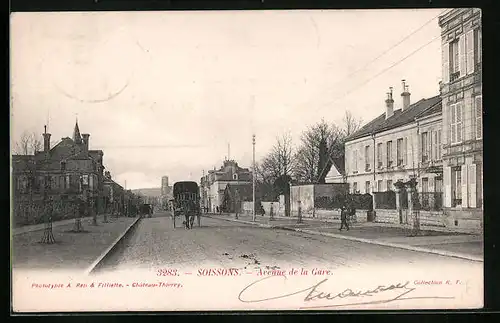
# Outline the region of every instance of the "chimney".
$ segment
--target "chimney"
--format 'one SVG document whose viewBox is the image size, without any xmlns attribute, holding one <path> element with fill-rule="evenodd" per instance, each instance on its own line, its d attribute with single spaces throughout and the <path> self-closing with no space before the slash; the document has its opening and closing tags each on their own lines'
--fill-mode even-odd
<svg viewBox="0 0 500 323">
<path fill-rule="evenodd" d="M 406 111 L 409 108 L 410 104 L 410 98 L 409 87 L 410 86 L 406 85 L 404 78 L 402 81 L 402 88 L 403 92 L 401 93 L 402 101 L 402 111 Z"/>
<path fill-rule="evenodd" d="M 82 134 L 82 142 L 84 151 L 87 153 L 89 148 L 89 136 L 91 135 L 87 134 Z"/>
<path fill-rule="evenodd" d="M 47 133 L 47 126 L 44 126 L 44 131 L 43 135 L 44 141 L 44 152 L 47 153 L 50 151 L 50 140 L 51 134 L 49 133 Z"/>
<path fill-rule="evenodd" d="M 386 106 L 386 119 L 390 118 L 393 114 L 394 108 L 394 101 L 392 95 L 393 89 L 394 88 L 390 87 L 390 92 L 387 93 Z"/>
</svg>

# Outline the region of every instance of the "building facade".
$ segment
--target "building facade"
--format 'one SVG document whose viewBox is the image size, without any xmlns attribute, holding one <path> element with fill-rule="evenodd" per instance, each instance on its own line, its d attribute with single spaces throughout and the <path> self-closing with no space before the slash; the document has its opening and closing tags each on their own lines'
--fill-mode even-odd
<svg viewBox="0 0 500 323">
<path fill-rule="evenodd" d="M 394 110 L 394 100 L 392 96 L 392 89 L 387 95 L 385 112 L 378 117 L 368 123 L 348 138 L 345 144 L 345 165 L 346 177 L 350 192 L 361 194 L 386 191 L 395 189 L 394 184 L 398 181 L 407 181 L 411 178 L 416 178 L 419 184 L 417 189 L 421 192 L 440 192 L 442 188 L 442 149 L 441 140 L 442 114 L 441 99 L 439 95 L 426 99 L 422 99 L 411 105 L 408 87 L 403 80 L 400 109 Z"/>
<path fill-rule="evenodd" d="M 81 134 L 77 122 L 74 128 L 73 138 L 65 137 L 54 147 L 50 147 L 50 140 L 51 134 L 44 131 L 43 136 L 43 151 L 35 151 L 33 155 L 12 155 L 12 169 L 14 216 L 27 217 L 36 216 L 36 211 L 33 211 L 33 207 L 39 204 L 53 203 L 54 211 L 61 218 L 71 217 L 72 211 L 70 205 L 78 199 L 84 200 L 88 203 L 90 211 L 100 213 L 104 211 L 103 180 L 103 152 L 99 150 L 89 150 L 89 134 Z M 29 223 L 34 219 L 26 218 L 22 221 Z M 32 210 L 31 215 L 26 212 L 26 207 Z"/>
<path fill-rule="evenodd" d="M 248 184 L 252 183 L 252 172 L 247 168 L 241 168 L 235 160 L 225 160 L 223 164 L 219 170 L 211 170 L 201 178 L 200 185 L 201 208 L 207 208 L 209 212 L 216 212 L 217 208 L 221 208 L 223 205 L 224 192 L 228 183 L 235 185 L 242 184 Z"/>
<path fill-rule="evenodd" d="M 442 72 L 441 95 L 443 107 L 443 141 L 444 149 L 443 153 L 444 171 L 444 202 L 445 212 L 451 226 L 481 227 L 483 219 L 483 154 L 482 131 L 482 52 L 481 45 L 482 41 L 481 10 L 473 8 L 451 10 L 439 18 L 439 25 L 441 29 L 442 51 Z"/>
</svg>

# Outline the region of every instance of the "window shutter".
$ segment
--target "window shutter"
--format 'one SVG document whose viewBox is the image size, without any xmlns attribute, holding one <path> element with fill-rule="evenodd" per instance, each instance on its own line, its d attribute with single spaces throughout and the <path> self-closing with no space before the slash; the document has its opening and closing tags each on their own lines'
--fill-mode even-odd
<svg viewBox="0 0 500 323">
<path fill-rule="evenodd" d="M 479 64 L 482 60 L 482 34 L 480 29 L 478 29 L 477 32 L 477 42 L 478 46 L 477 51 L 477 61 Z"/>
<path fill-rule="evenodd" d="M 449 83 L 450 69 L 450 63 L 449 56 L 450 52 L 449 43 L 446 43 L 442 45 L 442 71 L 443 75 L 442 76 L 443 82 L 444 84 Z"/>
<path fill-rule="evenodd" d="M 409 152 L 408 153 L 407 144 L 407 137 L 404 137 L 403 140 L 403 152 L 402 150 L 403 158 L 403 165 L 406 165 L 407 163 L 407 156 Z"/>
<path fill-rule="evenodd" d="M 462 200 L 461 206 L 465 208 L 469 207 L 468 206 L 468 202 L 467 204 L 468 198 L 468 185 L 467 170 L 468 165 L 463 164 L 461 168 L 461 187 L 462 191 L 461 202 Z"/>
<path fill-rule="evenodd" d="M 469 175 L 469 207 L 474 208 L 476 207 L 477 203 L 476 204 L 477 199 L 476 195 L 476 179 L 477 175 L 476 164 L 471 164 L 468 171 Z"/>
<path fill-rule="evenodd" d="M 452 199 L 451 192 L 451 167 L 447 166 L 444 166 L 443 169 L 444 189 L 444 198 L 443 205 L 446 207 L 451 207 L 451 197 Z"/>
<path fill-rule="evenodd" d="M 475 45 L 474 38 L 474 30 L 470 30 L 466 35 L 466 49 L 467 55 L 466 53 L 467 67 L 467 74 L 470 74 L 474 72 L 475 59 L 474 58 L 474 43 Z"/>
<path fill-rule="evenodd" d="M 478 96 L 474 98 L 475 104 L 475 111 L 476 137 L 478 139 L 482 138 L 482 96 Z"/>
<path fill-rule="evenodd" d="M 456 138 L 456 104 L 452 104 L 454 105 L 450 105 L 451 121 L 451 143 L 455 143 L 457 141 Z"/>
<path fill-rule="evenodd" d="M 459 38 L 458 47 L 458 51 L 459 63 L 458 65 L 460 73 L 460 77 L 466 74 L 466 58 L 465 39 L 465 35 L 461 35 Z"/>
<path fill-rule="evenodd" d="M 463 103 L 461 102 L 456 104 L 456 136 L 457 142 L 461 142 L 463 138 L 462 116 L 463 110 Z"/>
</svg>

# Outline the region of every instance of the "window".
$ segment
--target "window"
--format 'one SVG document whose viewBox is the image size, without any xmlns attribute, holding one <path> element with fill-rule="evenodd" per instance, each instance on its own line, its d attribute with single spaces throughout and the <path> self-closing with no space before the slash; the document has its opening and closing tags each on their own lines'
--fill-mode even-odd
<svg viewBox="0 0 500 323">
<path fill-rule="evenodd" d="M 370 193 L 370 181 L 366 181 L 365 184 L 365 191 L 366 193 Z"/>
<path fill-rule="evenodd" d="M 383 182 L 382 180 L 378 180 L 377 185 L 377 190 L 378 192 L 382 192 L 383 191 L 383 187 L 381 186 L 383 186 Z"/>
<path fill-rule="evenodd" d="M 427 193 L 429 190 L 429 182 L 428 178 L 422 178 L 422 191 L 423 193 Z"/>
<path fill-rule="evenodd" d="M 382 168 L 383 162 L 383 156 L 382 158 L 383 150 L 382 143 L 379 143 L 377 146 L 377 156 L 378 168 Z"/>
<path fill-rule="evenodd" d="M 392 167 L 392 141 L 388 141 L 387 144 L 387 167 Z"/>
<path fill-rule="evenodd" d="M 81 180 L 82 180 L 81 183 L 86 186 L 89 185 L 89 177 L 86 173 L 85 175 L 82 175 Z"/>
<path fill-rule="evenodd" d="M 392 191 L 393 187 L 393 181 L 391 180 L 387 180 L 387 191 Z"/>
<path fill-rule="evenodd" d="M 356 194 L 357 192 L 357 182 L 354 182 L 353 185 L 353 194 Z"/>
<path fill-rule="evenodd" d="M 65 171 L 66 169 L 66 163 L 65 161 L 61 161 L 60 166 L 61 171 Z"/>
<path fill-rule="evenodd" d="M 460 74 L 460 63 L 459 44 L 459 40 L 457 39 L 450 43 L 449 51 L 450 49 L 450 63 L 449 61 L 450 67 L 450 81 L 453 81 L 459 78 Z"/>
<path fill-rule="evenodd" d="M 435 192 L 442 192 L 443 186 L 443 179 L 440 177 L 436 177 L 435 180 Z"/>
<path fill-rule="evenodd" d="M 451 172 L 451 176 L 452 182 L 451 181 L 452 205 L 453 207 L 458 206 L 462 204 L 462 193 L 461 172 L 461 167 L 459 166 L 457 167 L 453 167 Z"/>
<path fill-rule="evenodd" d="M 428 161 L 428 134 L 427 132 L 423 132 L 421 135 L 421 140 L 422 162 L 424 162 Z"/>
<path fill-rule="evenodd" d="M 233 174 L 233 180 L 237 180 L 238 179 L 238 175 L 237 174 Z"/>
<path fill-rule="evenodd" d="M 452 104 L 450 107 L 451 119 L 450 117 L 451 124 L 450 128 L 451 134 L 451 142 L 452 144 L 456 143 L 460 143 L 462 140 L 462 102 L 458 102 L 460 103 Z"/>
<path fill-rule="evenodd" d="M 397 166 L 399 166 L 403 165 L 403 139 L 401 138 L 397 140 Z"/>
<path fill-rule="evenodd" d="M 475 133 L 476 139 L 481 139 L 482 137 L 482 96 L 477 96 L 474 98 L 475 126 Z"/>
<path fill-rule="evenodd" d="M 370 146 L 368 145 L 369 146 L 365 146 L 365 171 L 369 171 L 370 169 Z"/>
</svg>

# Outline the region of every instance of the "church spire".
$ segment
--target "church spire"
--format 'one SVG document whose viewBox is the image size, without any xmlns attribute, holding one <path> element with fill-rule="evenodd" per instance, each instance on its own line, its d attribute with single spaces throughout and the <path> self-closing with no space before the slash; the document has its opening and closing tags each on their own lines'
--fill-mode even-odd
<svg viewBox="0 0 500 323">
<path fill-rule="evenodd" d="M 82 142 L 82 138 L 80 132 L 78 124 L 78 120 L 76 118 L 76 121 L 73 136 L 73 141 L 74 139 L 75 143 L 79 143 L 78 144 Z"/>
</svg>

